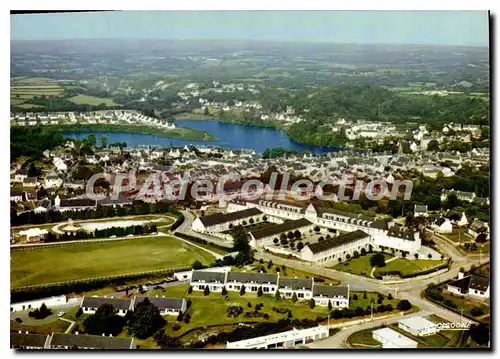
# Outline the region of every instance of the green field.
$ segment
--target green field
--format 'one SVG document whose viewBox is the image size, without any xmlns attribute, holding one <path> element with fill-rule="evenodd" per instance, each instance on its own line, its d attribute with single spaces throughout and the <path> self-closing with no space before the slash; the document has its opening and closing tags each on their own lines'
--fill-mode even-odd
<svg viewBox="0 0 500 359">
<path fill-rule="evenodd" d="M 368 254 L 364 256 L 360 256 L 359 258 L 352 258 L 345 262 L 334 265 L 332 268 L 333 269 L 344 272 L 348 272 L 353 274 L 367 276 L 369 277 L 372 269 L 370 262 L 370 258 L 377 253 L 371 253 L 373 254 Z M 386 260 L 393 258 L 391 255 L 383 253 Z"/>
<path fill-rule="evenodd" d="M 114 103 L 112 99 L 106 98 L 102 98 L 91 96 L 80 94 L 79 95 L 69 98 L 69 102 L 70 101 L 76 104 L 78 104 L 99 105 L 103 103 L 107 106 L 119 106 L 118 104 Z"/>
<path fill-rule="evenodd" d="M 40 248 L 11 252 L 11 286 L 16 287 L 104 276 L 132 273 L 144 271 L 182 267 L 191 265 L 196 259 L 207 265 L 213 260 L 213 256 L 202 250 L 170 237 L 151 237 L 140 239 L 134 239 L 104 243 L 88 243 L 58 246 L 47 248 Z"/>
<path fill-rule="evenodd" d="M 347 340 L 350 346 L 361 349 L 368 348 L 381 348 L 381 343 L 374 339 L 373 338 L 372 331 L 380 328 L 375 328 L 373 329 L 367 329 L 356 332 L 350 335 Z"/>
<path fill-rule="evenodd" d="M 402 275 L 406 275 L 424 270 L 441 265 L 446 261 L 437 260 L 407 259 L 399 258 L 387 263 L 385 267 L 379 268 L 375 270 L 374 274 L 381 271 L 384 272 L 395 271 L 399 271 Z"/>
</svg>

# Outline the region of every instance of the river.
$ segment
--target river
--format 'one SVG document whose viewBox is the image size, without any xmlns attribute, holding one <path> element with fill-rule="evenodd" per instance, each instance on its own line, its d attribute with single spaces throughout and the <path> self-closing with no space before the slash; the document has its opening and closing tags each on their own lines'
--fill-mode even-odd
<svg viewBox="0 0 500 359">
<path fill-rule="evenodd" d="M 271 128 L 263 128 L 231 123 L 224 123 L 218 120 L 175 120 L 176 126 L 189 127 L 198 130 L 207 132 L 217 140 L 209 142 L 201 141 L 185 140 L 148 135 L 130 133 L 106 132 L 95 131 L 97 142 L 100 146 L 100 137 L 103 135 L 107 136 L 107 143 L 122 142 L 126 142 L 129 147 L 137 147 L 141 145 L 150 145 L 166 147 L 181 147 L 185 145 L 202 145 L 215 146 L 233 149 L 252 149 L 259 153 L 263 153 L 265 149 L 279 147 L 290 150 L 305 151 L 309 151 L 316 154 L 321 154 L 338 151 L 342 148 L 331 147 L 311 146 L 298 143 L 292 140 L 284 131 Z M 89 133 L 68 132 L 63 135 L 72 138 L 81 139 L 87 137 Z"/>
</svg>

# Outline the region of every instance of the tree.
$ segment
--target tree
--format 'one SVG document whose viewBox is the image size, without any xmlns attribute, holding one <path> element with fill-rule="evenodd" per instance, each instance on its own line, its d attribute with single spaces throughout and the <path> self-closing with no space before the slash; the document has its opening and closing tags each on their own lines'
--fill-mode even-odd
<svg viewBox="0 0 500 359">
<path fill-rule="evenodd" d="M 259 287 L 257 292 L 257 296 L 260 297 L 263 295 L 262 287 Z"/>
<path fill-rule="evenodd" d="M 319 241 L 323 241 L 326 239 L 322 236 L 321 235 L 318 239 L 318 243 Z"/>
<path fill-rule="evenodd" d="M 328 300 L 328 311 L 331 311 L 332 309 L 332 304 L 330 300 Z"/>
<path fill-rule="evenodd" d="M 83 311 L 81 307 L 79 307 L 79 308 L 75 315 L 75 318 L 79 318 L 83 313 Z"/>
<path fill-rule="evenodd" d="M 267 263 L 267 268 L 270 269 L 272 268 L 273 264 L 272 260 L 269 260 L 268 265 Z"/>
<path fill-rule="evenodd" d="M 298 299 L 296 293 L 294 292 L 291 299 L 293 303 L 297 302 Z"/>
<path fill-rule="evenodd" d="M 287 234 L 287 238 L 291 240 L 292 239 L 294 238 L 294 235 L 292 231 L 289 231 Z"/>
<path fill-rule="evenodd" d="M 301 237 L 301 233 L 298 229 L 294 231 L 294 236 L 296 239 L 300 239 Z"/>
<path fill-rule="evenodd" d="M 208 286 L 209 285 L 205 286 L 204 291 L 204 296 L 208 296 L 210 293 L 210 291 Z"/>
<path fill-rule="evenodd" d="M 437 140 L 431 140 L 427 145 L 427 150 L 430 151 L 438 151 L 439 149 L 439 144 Z"/>
<path fill-rule="evenodd" d="M 304 244 L 303 243 L 299 241 L 297 244 L 297 249 L 300 251 L 304 246 Z"/>
<path fill-rule="evenodd" d="M 192 267 L 195 270 L 197 270 L 205 268 L 205 267 L 202 263 L 197 260 L 193 262 Z"/>
<path fill-rule="evenodd" d="M 125 323 L 125 319 L 122 317 L 116 314 L 116 312 L 111 304 L 103 304 L 97 310 L 94 314 L 86 318 L 83 323 L 86 334 L 100 335 L 104 334 L 107 335 L 112 334 L 110 335 L 117 336 L 121 332 Z"/>
<path fill-rule="evenodd" d="M 309 301 L 309 307 L 312 309 L 314 309 L 315 305 L 315 301 L 312 297 Z"/>
<path fill-rule="evenodd" d="M 209 109 L 208 106 L 205 106 L 204 109 L 204 116 L 206 116 L 210 115 Z"/>
<path fill-rule="evenodd" d="M 372 267 L 383 267 L 387 264 L 385 264 L 385 259 L 384 255 L 380 253 L 375 253 L 370 259 L 370 263 Z"/>
<path fill-rule="evenodd" d="M 292 313 L 289 309 L 288 313 L 287 318 L 290 319 L 293 317 Z"/>
<path fill-rule="evenodd" d="M 366 301 L 367 297 L 367 293 L 366 290 L 363 294 L 363 299 L 365 299 Z"/>
<path fill-rule="evenodd" d="M 193 290 L 192 286 L 189 286 L 187 293 L 190 294 L 191 294 Z"/>
<path fill-rule="evenodd" d="M 243 284 L 240 290 L 240 296 L 243 296 L 245 293 L 245 287 Z"/>
<path fill-rule="evenodd" d="M 254 219 L 252 218 L 250 218 L 249 221 L 250 224 L 254 224 Z"/>
<path fill-rule="evenodd" d="M 389 300 L 393 300 L 393 297 L 391 293 L 389 293 L 387 299 Z"/>
<path fill-rule="evenodd" d="M 273 240 L 274 245 L 275 244 L 278 244 L 279 242 L 279 240 L 276 236 Z"/>
<path fill-rule="evenodd" d="M 281 298 L 281 296 L 279 290 L 277 290 L 274 297 L 275 300 L 280 300 Z"/>
<path fill-rule="evenodd" d="M 135 309 L 131 318 L 128 324 L 129 333 L 133 333 L 137 338 L 141 339 L 145 339 L 151 336 L 155 333 L 166 324 L 166 320 L 161 316 L 159 311 L 157 307 L 152 304 L 146 297 L 142 302 L 136 304 Z"/>
<path fill-rule="evenodd" d="M 419 254 L 417 253 L 414 254 L 415 259 L 418 259 L 419 258 Z"/>
<path fill-rule="evenodd" d="M 490 340 L 490 332 L 489 328 L 490 327 L 485 324 L 481 323 L 482 324 L 475 325 L 471 327 L 469 331 L 471 339 L 475 342 L 480 345 L 484 345 L 488 343 Z"/>
<path fill-rule="evenodd" d="M 484 314 L 484 310 L 480 307 L 475 307 L 471 309 L 471 314 L 475 317 L 480 316 Z"/>
<path fill-rule="evenodd" d="M 101 139 L 101 147 L 106 148 L 107 146 L 107 136 L 103 135 L 102 135 L 100 139 Z"/>
<path fill-rule="evenodd" d="M 262 217 L 263 221 L 267 221 L 268 217 L 265 215 Z"/>
<path fill-rule="evenodd" d="M 365 256 L 367 252 L 365 248 L 363 248 L 359 251 L 361 252 L 361 256 Z"/>
<path fill-rule="evenodd" d="M 354 300 L 358 300 L 358 298 L 357 294 L 354 294 L 352 298 Z"/>
<path fill-rule="evenodd" d="M 476 239 L 477 244 L 478 243 L 485 243 L 487 240 L 487 234 L 485 233 L 479 233 Z"/>
<path fill-rule="evenodd" d="M 315 226 L 314 229 L 315 232 L 319 232 L 320 231 L 320 227 L 319 226 Z"/>
<path fill-rule="evenodd" d="M 426 256 L 430 259 L 432 259 L 432 254 L 430 253 Z"/>
<path fill-rule="evenodd" d="M 221 293 L 224 297 L 225 296 L 228 294 L 226 287 L 225 289 L 225 285 L 222 289 Z"/>
<path fill-rule="evenodd" d="M 280 240 L 281 245 L 287 245 L 288 244 L 288 240 L 285 238 Z"/>
<path fill-rule="evenodd" d="M 397 305 L 397 308 L 404 311 L 404 310 L 408 310 L 412 308 L 412 306 L 410 302 L 408 300 L 404 299 L 400 301 L 399 301 Z"/>
</svg>

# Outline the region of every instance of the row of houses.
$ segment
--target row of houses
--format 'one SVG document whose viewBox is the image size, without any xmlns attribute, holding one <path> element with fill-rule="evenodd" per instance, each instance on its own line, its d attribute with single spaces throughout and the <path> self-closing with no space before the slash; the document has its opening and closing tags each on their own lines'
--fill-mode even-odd
<svg viewBox="0 0 500 359">
<path fill-rule="evenodd" d="M 279 273 L 275 274 L 234 272 L 230 271 L 211 272 L 200 270 L 193 270 L 190 282 L 192 289 L 196 291 L 203 291 L 207 288 L 213 292 L 222 292 L 224 287 L 228 291 L 240 291 L 244 287 L 245 292 L 256 293 L 261 290 L 263 294 L 274 294 L 278 291 L 283 298 L 292 298 L 294 294 L 300 300 L 305 300 L 314 299 L 316 304 L 322 306 L 328 306 L 329 301 L 335 308 L 344 308 L 349 306 L 349 286 L 337 286 L 316 284 L 313 278 L 290 278 L 280 277 Z"/>
<path fill-rule="evenodd" d="M 64 334 L 60 333 L 44 334 L 37 334 L 17 332 L 17 333 L 10 333 L 11 349 L 26 350 L 48 349 L 51 350 L 57 349 L 76 350 L 122 350 L 137 349 L 137 344 L 135 338 L 91 335 L 83 334 Z"/>
<path fill-rule="evenodd" d="M 95 296 L 91 297 L 84 297 L 80 306 L 84 314 L 93 314 L 104 304 L 111 304 L 119 316 L 125 316 L 129 311 L 133 311 L 139 303 L 141 303 L 147 299 L 151 303 L 157 307 L 161 315 L 178 315 L 185 312 L 187 309 L 187 301 L 183 298 L 177 298 L 145 296 L 136 296 L 130 299 L 125 299 L 109 297 L 100 297 Z"/>
</svg>

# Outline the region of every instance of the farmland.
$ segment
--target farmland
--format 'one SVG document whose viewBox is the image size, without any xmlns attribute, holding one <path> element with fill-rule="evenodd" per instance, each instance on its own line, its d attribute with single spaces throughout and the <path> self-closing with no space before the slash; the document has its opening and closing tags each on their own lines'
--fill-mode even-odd
<svg viewBox="0 0 500 359">
<path fill-rule="evenodd" d="M 170 237 L 149 237 L 147 238 L 119 241 L 108 243 L 94 243 L 72 244 L 48 248 L 38 248 L 11 252 L 11 287 L 32 285 L 105 276 L 117 275 L 144 271 L 174 268 L 190 265 L 196 260 L 208 265 L 214 257 L 203 250 L 196 248 Z"/>
<path fill-rule="evenodd" d="M 107 98 L 101 98 L 87 95 L 79 94 L 79 95 L 69 98 L 69 102 L 70 101 L 76 104 L 78 104 L 99 105 L 103 103 L 107 106 L 116 106 L 118 105 L 112 101 L 114 100 Z"/>
</svg>

